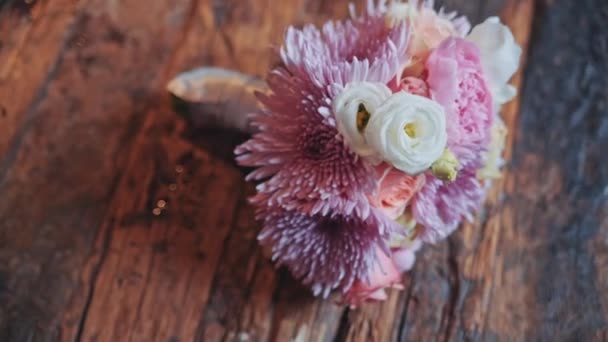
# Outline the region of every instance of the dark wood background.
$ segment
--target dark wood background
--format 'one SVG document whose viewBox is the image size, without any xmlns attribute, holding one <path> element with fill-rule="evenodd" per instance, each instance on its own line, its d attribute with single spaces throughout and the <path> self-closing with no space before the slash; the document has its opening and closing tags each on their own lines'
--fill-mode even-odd
<svg viewBox="0 0 608 342">
<path fill-rule="evenodd" d="M 255 237 L 259 227 L 244 199 L 254 191 L 231 160 L 231 148 L 244 137 L 227 132 L 193 127 L 173 111 L 163 85 L 176 73 L 200 65 L 224 66 L 261 76 L 278 60 L 269 47 L 280 43 L 285 26 L 345 17 L 347 0 L 0 0 L 0 341 L 286 341 L 569 340 L 607 340 L 608 334 L 608 4 L 607 0 L 447 0 L 440 3 L 469 15 L 474 24 L 489 15 L 500 14 L 526 49 L 527 64 L 514 80 L 522 95 L 503 110 L 510 132 L 506 154 L 509 163 L 504 178 L 497 183 L 477 223 L 466 226 L 448 240 L 423 250 L 413 271 L 404 277 L 407 290 L 391 292 L 388 301 L 351 311 L 328 301 L 316 300 L 284 271 L 275 271 L 257 246 Z"/>
</svg>

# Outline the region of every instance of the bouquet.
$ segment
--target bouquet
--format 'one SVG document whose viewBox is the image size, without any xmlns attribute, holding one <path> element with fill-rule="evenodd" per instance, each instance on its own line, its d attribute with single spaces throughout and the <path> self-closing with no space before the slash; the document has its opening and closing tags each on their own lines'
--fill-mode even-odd
<svg viewBox="0 0 608 342">
<path fill-rule="evenodd" d="M 256 93 L 262 107 L 250 115 L 247 124 L 254 130 L 251 139 L 236 148 L 236 159 L 240 165 L 255 168 L 246 178 L 257 183 L 257 193 L 251 200 L 263 228 L 258 238 L 261 244 L 268 247 L 277 266 L 284 266 L 316 295 L 326 297 L 334 290 L 339 291 L 345 304 L 356 306 L 365 301 L 386 299 L 386 288 L 400 288 L 401 273 L 412 268 L 417 250 L 426 243 L 436 243 L 455 231 L 463 219 L 472 219 L 483 202 L 492 179 L 499 177 L 506 129 L 498 114 L 500 107 L 515 95 L 515 89 L 506 83 L 517 70 L 521 51 L 510 30 L 494 17 L 473 28 L 464 16 L 434 10 L 432 1 L 369 1 L 363 13 L 357 14 L 352 4 L 350 20 L 326 23 L 321 29 L 308 24 L 301 29 L 288 28 L 280 52 L 282 64 L 267 75 L 267 90 Z"/>
</svg>

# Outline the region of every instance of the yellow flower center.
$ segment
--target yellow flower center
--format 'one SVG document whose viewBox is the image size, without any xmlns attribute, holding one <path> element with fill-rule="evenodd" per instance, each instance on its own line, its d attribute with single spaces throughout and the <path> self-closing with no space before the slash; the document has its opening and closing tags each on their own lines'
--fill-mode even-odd
<svg viewBox="0 0 608 342">
<path fill-rule="evenodd" d="M 407 135 L 411 138 L 416 138 L 417 134 L 417 127 L 415 123 L 409 123 L 405 125 L 404 129 Z"/>
<path fill-rule="evenodd" d="M 359 104 L 359 105 L 356 117 L 356 122 L 357 128 L 360 133 L 363 132 L 369 121 L 371 116 L 370 114 L 365 107 L 364 104 Z"/>
</svg>

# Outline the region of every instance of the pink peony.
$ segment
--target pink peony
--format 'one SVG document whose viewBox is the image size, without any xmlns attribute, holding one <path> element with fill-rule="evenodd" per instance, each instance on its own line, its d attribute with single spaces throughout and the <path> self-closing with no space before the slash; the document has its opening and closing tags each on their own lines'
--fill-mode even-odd
<svg viewBox="0 0 608 342">
<path fill-rule="evenodd" d="M 387 288 L 393 288 L 402 289 L 401 280 L 401 275 L 399 270 L 391 258 L 385 254 L 382 250 L 376 248 L 376 253 L 378 262 L 373 268 L 368 280 L 358 279 L 353 285 L 344 295 L 343 301 L 353 307 L 355 307 L 369 300 L 385 300 L 387 297 L 385 290 Z"/>
<path fill-rule="evenodd" d="M 489 142 L 493 114 L 491 94 L 482 70 L 479 49 L 472 43 L 460 38 L 449 38 L 438 46 L 430 55 L 426 63 L 428 73 L 427 82 L 430 89 L 431 97 L 443 106 L 447 114 L 448 146 L 463 165 L 479 157 Z"/>
<path fill-rule="evenodd" d="M 422 174 L 415 176 L 408 175 L 403 172 L 385 164 L 377 167 L 377 172 L 383 175 L 380 181 L 377 196 L 370 198 L 372 204 L 379 209 L 386 215 L 392 219 L 395 219 L 402 215 L 407 205 L 416 192 L 424 185 L 426 175 Z"/>
</svg>

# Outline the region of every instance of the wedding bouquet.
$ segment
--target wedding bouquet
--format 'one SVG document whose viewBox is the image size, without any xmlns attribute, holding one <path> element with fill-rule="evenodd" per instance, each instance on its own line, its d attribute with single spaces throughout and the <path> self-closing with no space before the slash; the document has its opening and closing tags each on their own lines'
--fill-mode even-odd
<svg viewBox="0 0 608 342">
<path fill-rule="evenodd" d="M 251 200 L 263 225 L 259 241 L 271 250 L 272 258 L 278 266 L 285 266 L 317 295 L 327 296 L 334 290 L 340 290 L 344 304 L 355 306 L 367 300 L 386 299 L 385 288 L 400 288 L 401 273 L 413 267 L 416 251 L 425 243 L 436 243 L 454 231 L 464 218 L 471 220 L 480 208 L 492 179 L 500 176 L 501 158 L 506 129 L 498 115 L 500 107 L 515 95 L 515 89 L 507 83 L 518 67 L 521 51 L 510 30 L 494 17 L 473 28 L 465 17 L 434 10 L 432 1 L 389 2 L 369 0 L 365 12 L 357 14 L 352 4 L 350 20 L 327 23 L 320 29 L 310 25 L 288 29 L 280 53 L 282 64 L 267 76 L 268 91 L 257 93 L 262 108 L 248 117 L 254 133 L 249 141 L 235 148 L 238 164 L 255 168 L 246 179 L 258 182 L 257 193 Z"/>
</svg>

